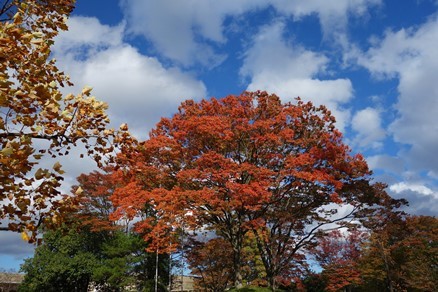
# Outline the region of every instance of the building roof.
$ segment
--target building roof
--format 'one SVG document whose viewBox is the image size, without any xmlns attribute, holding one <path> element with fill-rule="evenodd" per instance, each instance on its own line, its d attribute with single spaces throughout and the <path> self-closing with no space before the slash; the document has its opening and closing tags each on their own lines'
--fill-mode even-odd
<svg viewBox="0 0 438 292">
<path fill-rule="evenodd" d="M 13 284 L 18 284 L 22 282 L 23 280 L 25 275 L 24 274 L 16 273 L 5 273 L 0 272 L 0 284 L 9 283 L 7 284 L 15 283 Z"/>
</svg>

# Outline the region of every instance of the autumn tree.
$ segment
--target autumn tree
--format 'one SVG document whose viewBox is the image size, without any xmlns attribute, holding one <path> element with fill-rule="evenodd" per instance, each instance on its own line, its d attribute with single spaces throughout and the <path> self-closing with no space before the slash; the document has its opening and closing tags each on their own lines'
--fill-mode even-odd
<svg viewBox="0 0 438 292">
<path fill-rule="evenodd" d="M 385 185 L 378 183 L 372 184 L 367 172 L 361 174 L 357 167 L 345 168 L 341 174 L 341 186 L 336 192 L 335 202 L 325 189 L 330 184 L 324 185 L 317 181 L 311 182 L 302 182 L 302 187 L 290 190 L 286 194 L 281 196 L 267 207 L 263 214 L 265 223 L 263 227 L 254 228 L 253 231 L 256 236 L 260 252 L 271 287 L 275 287 L 277 281 L 292 281 L 300 272 L 299 266 L 305 262 L 305 254 L 312 250 L 318 244 L 317 240 L 319 235 L 344 227 L 360 226 L 384 210 L 389 213 L 401 206 L 406 201 L 391 199 L 384 190 Z M 328 172 L 339 170 L 335 168 L 328 168 Z M 295 269 L 296 273 L 286 276 Z M 338 213 L 339 209 L 343 213 Z"/>
<path fill-rule="evenodd" d="M 290 270 L 290 262 L 302 260 L 298 251 L 312 238 L 314 232 L 304 233 L 309 225 L 315 233 L 322 225 L 336 221 L 333 217 L 337 205 L 343 204 L 351 206 L 353 211 L 359 210 L 367 199 L 377 203 L 375 189 L 370 186 L 369 178 L 370 172 L 362 156 L 350 154 L 350 149 L 343 143 L 341 133 L 334 127 L 335 119 L 325 107 L 318 107 L 298 100 L 294 103 L 282 103 L 276 95 L 270 95 L 265 92 L 246 92 L 241 95 L 195 102 L 191 100 L 184 102 L 172 118 L 163 118 L 150 133 L 150 138 L 142 143 L 133 151 L 126 152 L 119 157 L 130 183 L 115 192 L 116 212 L 136 214 L 137 210 L 145 205 L 153 206 L 157 213 L 158 221 L 146 219 L 137 223 L 137 230 L 149 230 L 144 239 L 151 241 L 154 248 L 168 247 L 170 242 L 176 244 L 175 230 L 182 227 L 190 229 L 209 228 L 228 241 L 232 249 L 233 269 L 233 281 L 238 288 L 242 283 L 241 261 L 243 241 L 247 233 L 254 232 L 259 242 L 260 252 L 270 284 L 274 286 L 277 276 Z"/>
<path fill-rule="evenodd" d="M 381 290 L 392 291 L 406 290 L 413 291 L 436 291 L 438 288 L 438 267 L 437 263 L 438 247 L 438 218 L 427 216 L 404 216 L 402 217 L 393 217 L 386 221 L 384 225 L 377 228 L 373 231 L 369 240 L 365 245 L 362 258 L 360 262 L 360 268 L 367 285 L 380 288 Z"/>
<path fill-rule="evenodd" d="M 55 60 L 51 58 L 51 48 L 58 33 L 67 29 L 66 21 L 74 7 L 74 0 L 26 0 L 2 0 L 0 7 L 0 165 L 0 200 L 1 204 L 0 219 L 6 219 L 9 224 L 0 230 L 22 231 L 24 238 L 33 237 L 41 224 L 56 225 L 64 212 L 76 203 L 71 197 L 61 198 L 58 188 L 63 178 L 63 171 L 60 163 L 54 160 L 52 168 L 45 168 L 40 166 L 43 157 L 55 158 L 68 154 L 71 148 L 81 142 L 87 148 L 87 152 L 100 164 L 103 155 L 113 150 L 107 139 L 115 133 L 111 130 L 105 130 L 109 121 L 106 113 L 107 105 L 91 95 L 91 87 L 84 88 L 78 95 L 68 94 L 64 96 L 62 87 L 72 85 L 68 77 L 56 67 Z"/>
<path fill-rule="evenodd" d="M 122 290 L 128 286 L 135 286 L 139 289 L 153 289 L 155 282 L 156 265 L 158 260 L 158 279 L 159 291 L 164 291 L 168 281 L 169 265 L 169 258 L 167 254 L 161 254 L 158 259 L 156 253 L 146 252 L 147 244 L 140 235 L 131 230 L 130 222 L 124 217 L 116 222 L 111 219 L 111 214 L 115 209 L 111 200 L 116 188 L 121 186 L 125 183 L 119 170 L 107 166 L 101 170 L 77 176 L 77 185 L 72 187 L 72 193 L 77 193 L 78 203 L 77 209 L 72 214 L 74 222 L 81 228 L 102 236 L 102 246 L 96 255 L 99 259 L 99 264 L 93 271 L 93 279 L 95 286 L 102 290 L 115 289 L 114 291 Z"/>
</svg>

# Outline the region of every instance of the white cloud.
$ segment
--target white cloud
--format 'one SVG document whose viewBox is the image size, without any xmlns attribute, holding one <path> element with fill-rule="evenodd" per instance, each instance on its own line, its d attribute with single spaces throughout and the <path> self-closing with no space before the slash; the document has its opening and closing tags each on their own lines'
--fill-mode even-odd
<svg viewBox="0 0 438 292">
<path fill-rule="evenodd" d="M 71 17 L 68 21 L 69 30 L 60 34 L 56 39 L 54 47 L 54 51 L 59 53 L 60 51 L 64 55 L 68 54 L 75 58 L 84 59 L 88 57 L 92 54 L 109 47 L 122 46 L 124 29 L 125 26 L 122 22 L 119 26 L 112 27 L 100 24 L 98 19 L 94 18 L 76 16 L 78 17 Z"/>
<path fill-rule="evenodd" d="M 223 61 L 225 56 L 216 53 L 210 45 L 197 41 L 197 38 L 201 38 L 205 41 L 220 43 L 225 41 L 222 27 L 225 16 L 242 13 L 248 9 L 256 8 L 259 4 L 264 2 L 260 0 L 226 1 L 199 0 L 179 1 L 163 0 L 157 1 L 132 0 L 128 1 L 122 1 L 129 31 L 135 34 L 142 35 L 153 42 L 159 53 L 164 56 L 177 61 L 184 65 L 190 65 L 195 60 L 201 64 L 213 66 Z"/>
<path fill-rule="evenodd" d="M 398 31 L 387 31 L 383 39 L 377 42 L 363 55 L 358 57 L 358 63 L 366 68 L 378 78 L 398 78 L 399 82 L 398 87 L 399 95 L 398 102 L 394 105 L 398 116 L 391 124 L 389 130 L 396 142 L 407 144 L 410 148 L 399 154 L 403 156 L 413 169 L 427 171 L 431 173 L 438 173 L 438 157 L 432 154 L 438 149 L 438 125 L 436 116 L 438 112 L 438 82 L 436 82 L 436 73 L 438 69 L 438 52 L 435 47 L 438 42 L 438 20 L 436 16 L 418 28 L 402 29 Z"/>
<path fill-rule="evenodd" d="M 369 8 L 380 4 L 382 0 L 339 0 L 335 1 L 317 0 L 291 0 L 287 1 L 281 0 L 224 0 L 220 1 L 212 0 L 190 0 L 184 1 L 158 0 L 124 0 L 122 2 L 129 31 L 134 34 L 143 36 L 154 44 L 159 54 L 176 61 L 186 66 L 198 62 L 204 65 L 214 66 L 222 62 L 225 56 L 216 52 L 213 47 L 204 41 L 221 45 L 227 40 L 224 34 L 224 21 L 226 17 L 235 17 L 252 11 L 274 7 L 278 15 L 290 17 L 297 21 L 307 16 L 316 14 L 319 18 L 323 32 L 326 38 L 347 45 L 346 30 L 349 16 L 365 16 Z"/>
<path fill-rule="evenodd" d="M 363 148 L 369 147 L 377 149 L 383 147 L 381 140 L 385 138 L 386 134 L 384 129 L 381 126 L 381 121 L 380 114 L 379 110 L 369 107 L 366 108 L 355 113 L 352 119 L 352 128 L 357 134 L 353 141 L 353 144 Z"/>
<path fill-rule="evenodd" d="M 149 129 L 159 121 L 160 117 L 167 116 L 176 111 L 179 104 L 185 99 L 205 97 L 206 93 L 205 85 L 191 75 L 176 68 L 166 68 L 154 58 L 142 55 L 133 47 L 123 42 L 120 26 L 115 27 L 115 32 L 107 38 L 102 32 L 111 31 L 112 27 L 100 24 L 95 18 L 73 17 L 69 20 L 70 31 L 62 34 L 56 41 L 54 53 L 62 69 L 69 73 L 77 89 L 86 85 L 91 85 L 96 96 L 109 104 L 110 117 L 115 127 L 125 122 L 129 124 L 134 133 L 145 138 Z M 80 33 L 85 25 L 88 32 L 85 36 Z M 86 58 L 76 58 L 79 51 Z"/>
<path fill-rule="evenodd" d="M 405 182 L 401 182 L 390 186 L 389 189 L 394 192 L 399 193 L 405 192 L 406 191 L 410 191 L 415 192 L 422 195 L 432 195 L 436 196 L 438 194 L 436 194 L 429 188 L 423 185 L 417 184 L 409 184 Z"/>
<path fill-rule="evenodd" d="M 317 104 L 324 104 L 332 111 L 337 120 L 337 125 L 340 130 L 343 130 L 349 118 L 349 110 L 342 108 L 342 104 L 347 103 L 353 95 L 353 88 L 349 79 L 321 80 L 316 77 L 318 74 L 325 73 L 327 65 L 329 61 L 327 57 L 321 54 L 310 51 L 296 45 L 287 44 L 284 40 L 282 35 L 284 26 L 283 23 L 276 23 L 262 28 L 258 35 L 254 39 L 254 45 L 245 53 L 244 63 L 241 69 L 240 74 L 251 79 L 248 90 L 266 90 L 277 94 L 283 98 L 291 99 L 299 96 L 306 100 L 311 100 Z"/>
<path fill-rule="evenodd" d="M 400 182 L 390 186 L 389 190 L 395 194 L 394 197 L 402 197 L 406 199 L 410 202 L 410 206 L 408 209 L 411 213 L 415 214 L 430 215 L 436 215 L 436 211 L 438 207 L 437 200 L 438 202 L 438 192 L 420 183 L 412 182 Z"/>
</svg>

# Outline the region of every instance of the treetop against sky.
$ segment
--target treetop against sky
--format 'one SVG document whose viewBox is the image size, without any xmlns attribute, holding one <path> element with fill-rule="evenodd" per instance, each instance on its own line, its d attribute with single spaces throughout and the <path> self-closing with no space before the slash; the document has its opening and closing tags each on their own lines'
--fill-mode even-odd
<svg viewBox="0 0 438 292">
<path fill-rule="evenodd" d="M 93 86 L 93 94 L 109 105 L 108 113 L 114 127 L 127 122 L 133 134 L 143 141 L 160 117 L 173 115 L 182 101 L 238 94 L 245 90 L 263 90 L 277 94 L 285 103 L 300 95 L 303 101 L 326 105 L 336 118 L 336 126 L 343 133 L 345 142 L 356 152 L 363 153 L 377 181 L 387 182 L 389 193 L 396 198 L 406 197 L 410 202 L 409 211 L 416 214 L 436 215 L 438 191 L 438 159 L 433 155 L 438 146 L 438 130 L 436 120 L 438 109 L 438 84 L 435 77 L 438 66 L 438 53 L 435 48 L 438 41 L 437 1 L 353 0 L 349 1 L 297 0 L 286 1 L 268 0 L 214 1 L 207 0 L 181 1 L 160 0 L 106 1 L 104 10 L 100 0 L 78 0 L 74 11 L 68 22 L 69 30 L 56 37 L 52 53 L 60 69 L 69 74 L 75 86 L 67 92 L 80 92 L 85 85 Z M 19 245 L 15 234 L 1 234 L 0 261 L 3 267 L 18 267 L 18 258 L 29 252 L 29 247 Z M 68 159 L 62 162 L 66 177 L 63 188 L 67 193 L 79 173 L 91 171 L 95 166 L 90 160 Z"/>
</svg>

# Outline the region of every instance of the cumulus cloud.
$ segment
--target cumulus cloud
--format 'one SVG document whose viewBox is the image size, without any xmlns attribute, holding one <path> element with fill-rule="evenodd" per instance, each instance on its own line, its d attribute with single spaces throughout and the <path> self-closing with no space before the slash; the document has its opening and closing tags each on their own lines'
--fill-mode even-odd
<svg viewBox="0 0 438 292">
<path fill-rule="evenodd" d="M 90 56 L 91 53 L 96 53 L 99 51 L 109 47 L 119 46 L 123 43 L 124 23 L 118 25 L 113 27 L 100 24 L 98 19 L 89 17 L 83 17 L 78 16 L 74 17 L 71 17 L 68 21 L 69 30 L 60 34 L 56 39 L 54 48 L 55 52 L 61 52 L 65 55 L 69 54 L 69 55 L 79 59 L 84 59 Z M 89 53 L 85 55 L 85 57 L 83 53 Z"/>
<path fill-rule="evenodd" d="M 379 110 L 369 107 L 366 108 L 355 113 L 352 119 L 351 125 L 353 129 L 357 134 L 353 141 L 353 144 L 359 146 L 357 147 L 366 148 L 370 147 L 373 148 L 378 149 L 382 147 L 382 139 L 384 139 L 386 135 L 385 130 L 381 126 L 381 121 L 380 114 Z"/>
<path fill-rule="evenodd" d="M 311 100 L 317 104 L 324 104 L 331 110 L 337 119 L 337 125 L 342 131 L 349 118 L 350 113 L 348 109 L 344 109 L 342 105 L 348 102 L 353 96 L 353 90 L 351 82 L 347 79 L 321 80 L 316 77 L 318 74 L 325 73 L 329 59 L 322 54 L 309 51 L 298 45 L 288 44 L 283 38 L 284 23 L 278 22 L 271 25 L 263 27 L 253 40 L 253 45 L 246 53 L 244 59 L 244 63 L 240 71 L 241 75 L 251 80 L 247 90 L 265 90 L 276 93 L 283 98 L 291 99 L 299 96 L 306 100 Z"/>
<path fill-rule="evenodd" d="M 136 34 L 144 36 L 148 40 L 152 41 L 159 53 L 166 57 L 179 62 L 184 65 L 191 65 L 195 60 L 201 64 L 213 66 L 222 62 L 225 56 L 217 53 L 213 49 L 213 47 L 203 42 L 198 41 L 197 38 L 207 41 L 218 43 L 223 43 L 225 40 L 223 33 L 223 22 L 226 15 L 237 14 L 256 7 L 264 1 L 258 0 L 230 1 L 221 1 L 201 0 L 179 1 L 164 0 L 156 1 L 131 0 L 129 1 L 122 1 L 122 3 L 130 32 Z"/>
<path fill-rule="evenodd" d="M 438 52 L 435 48 L 438 41 L 438 18 L 435 16 L 418 28 L 411 28 L 394 31 L 388 30 L 382 40 L 376 40 L 370 49 L 358 58 L 358 63 L 366 68 L 377 78 L 398 78 L 398 88 L 399 96 L 395 108 L 398 117 L 390 124 L 389 130 L 395 141 L 410 146 L 404 152 L 400 153 L 414 170 L 427 171 L 432 174 L 438 172 L 438 157 L 430 154 L 438 150 L 438 123 L 436 123 L 436 114 L 438 110 L 438 84 L 435 77 L 438 66 Z"/>
<path fill-rule="evenodd" d="M 390 186 L 389 190 L 395 194 L 395 197 L 402 197 L 406 199 L 410 202 L 411 207 L 409 208 L 410 212 L 415 214 L 430 215 L 436 215 L 437 200 L 438 198 L 438 192 L 420 183 L 410 182 L 400 182 Z"/>
<path fill-rule="evenodd" d="M 396 192 L 396 193 L 400 193 L 406 191 L 410 191 L 418 193 L 424 195 L 431 195 L 438 196 L 431 189 L 423 185 L 417 184 L 409 184 L 405 182 L 401 182 L 390 186 L 389 190 Z"/>
<path fill-rule="evenodd" d="M 158 52 L 164 56 L 187 66 L 196 63 L 211 66 L 217 65 L 223 61 L 225 56 L 217 52 L 214 45 L 220 45 L 227 41 L 224 32 L 224 20 L 228 17 L 235 17 L 253 11 L 273 7 L 278 15 L 291 18 L 295 21 L 299 21 L 306 16 L 315 15 L 319 17 L 322 30 L 326 39 L 347 45 L 346 29 L 349 16 L 364 16 L 370 8 L 380 4 L 382 0 L 339 0 L 334 2 L 322 0 L 291 0 L 287 1 L 279 0 L 225 0 L 221 1 L 207 0 L 173 1 L 169 0 L 123 0 L 122 4 L 129 31 L 134 34 L 143 36 L 154 44 Z"/>
<path fill-rule="evenodd" d="M 77 86 L 76 91 L 81 87 L 88 85 L 94 86 L 93 94 L 108 103 L 110 116 L 115 126 L 127 122 L 135 134 L 145 138 L 149 129 L 163 116 L 169 115 L 174 112 L 183 100 L 191 98 L 200 98 L 206 95 L 205 85 L 190 74 L 186 73 L 175 67 L 165 68 L 157 59 L 143 55 L 136 49 L 123 41 L 122 25 L 112 27 L 100 24 L 95 18 L 73 17 L 69 20 L 70 30 L 59 37 L 53 51 L 62 69 L 68 72 Z M 112 32 L 107 38 L 106 32 Z M 86 28 L 87 34 L 81 33 Z M 79 52 L 82 57 L 78 58 Z"/>
</svg>

